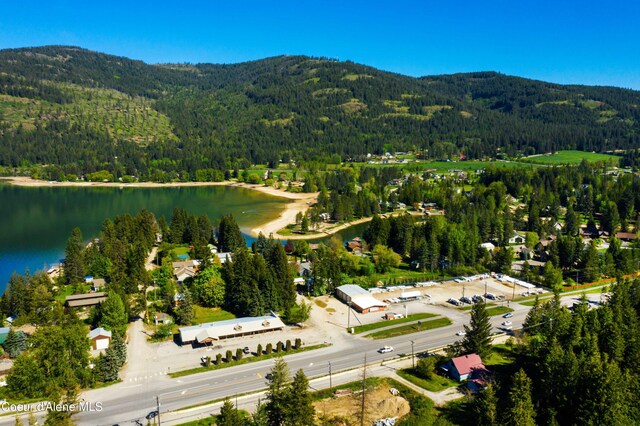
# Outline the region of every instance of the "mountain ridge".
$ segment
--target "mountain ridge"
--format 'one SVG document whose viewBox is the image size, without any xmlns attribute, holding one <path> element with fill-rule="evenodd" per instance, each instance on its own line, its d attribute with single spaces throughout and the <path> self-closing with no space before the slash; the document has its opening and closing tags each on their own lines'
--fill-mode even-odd
<svg viewBox="0 0 640 426">
<path fill-rule="evenodd" d="M 564 85 L 486 71 L 413 77 L 347 61 L 296 55 L 285 55 L 232 64 L 148 64 L 139 60 L 92 51 L 75 46 L 46 46 L 0 50 L 0 166 L 15 167 L 21 164 L 50 164 L 81 173 L 116 167 L 110 157 L 124 158 L 123 172 L 151 179 L 151 170 L 164 174 L 193 176 L 198 169 L 230 170 L 251 163 L 276 163 L 293 159 L 337 162 L 392 150 L 420 150 L 435 158 L 464 154 L 467 158 L 490 158 L 501 152 L 512 157 L 572 148 L 596 152 L 640 147 L 640 91 L 606 86 Z"/>
</svg>

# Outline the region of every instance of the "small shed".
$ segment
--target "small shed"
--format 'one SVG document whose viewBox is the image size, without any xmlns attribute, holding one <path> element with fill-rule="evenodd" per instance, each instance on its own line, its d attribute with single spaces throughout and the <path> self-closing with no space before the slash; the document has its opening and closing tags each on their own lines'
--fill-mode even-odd
<svg viewBox="0 0 640 426">
<path fill-rule="evenodd" d="M 97 350 L 107 349 L 109 347 L 112 336 L 111 331 L 106 330 L 101 327 L 97 327 L 99 328 L 94 329 L 89 332 L 88 336 L 91 341 L 92 345 L 92 349 Z"/>
</svg>

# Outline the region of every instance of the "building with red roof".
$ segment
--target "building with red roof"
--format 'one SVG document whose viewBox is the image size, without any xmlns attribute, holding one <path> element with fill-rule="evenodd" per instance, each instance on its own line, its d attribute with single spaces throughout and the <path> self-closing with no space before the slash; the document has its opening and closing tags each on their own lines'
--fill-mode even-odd
<svg viewBox="0 0 640 426">
<path fill-rule="evenodd" d="M 453 378 L 458 381 L 462 381 L 470 379 L 480 378 L 488 373 L 488 372 L 479 355 L 475 354 L 469 354 L 453 358 L 441 367 Z"/>
</svg>

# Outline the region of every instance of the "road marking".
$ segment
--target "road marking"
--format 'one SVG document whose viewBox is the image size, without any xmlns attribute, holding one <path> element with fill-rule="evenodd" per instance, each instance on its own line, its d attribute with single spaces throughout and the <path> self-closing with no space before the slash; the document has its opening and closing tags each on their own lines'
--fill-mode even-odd
<svg viewBox="0 0 640 426">
<path fill-rule="evenodd" d="M 122 389 L 127 389 L 134 388 L 142 386 L 142 384 L 136 384 L 138 385 L 129 386 L 121 388 Z"/>
</svg>

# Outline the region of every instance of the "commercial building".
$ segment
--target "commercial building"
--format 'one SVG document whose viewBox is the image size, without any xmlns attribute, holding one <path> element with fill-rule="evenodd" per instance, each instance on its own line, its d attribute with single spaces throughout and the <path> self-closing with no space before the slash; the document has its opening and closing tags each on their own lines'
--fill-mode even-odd
<svg viewBox="0 0 640 426">
<path fill-rule="evenodd" d="M 257 334 L 284 329 L 285 325 L 278 316 L 272 315 L 271 316 L 251 317 L 239 318 L 221 321 L 200 324 L 195 326 L 183 327 L 179 329 L 180 336 L 182 343 L 187 343 L 196 342 L 200 344 L 206 344 L 214 341 L 231 338 Z"/>
<path fill-rule="evenodd" d="M 376 312 L 384 310 L 388 307 L 387 303 L 381 301 L 375 298 L 366 290 L 357 285 L 351 284 L 347 284 L 336 288 L 336 297 L 345 303 L 348 304 L 359 313 L 365 313 Z"/>
<path fill-rule="evenodd" d="M 94 306 L 98 305 L 106 300 L 107 296 L 104 292 L 97 292 L 91 293 L 67 296 L 65 300 L 65 305 L 70 308 L 76 308 L 81 307 Z"/>
</svg>

